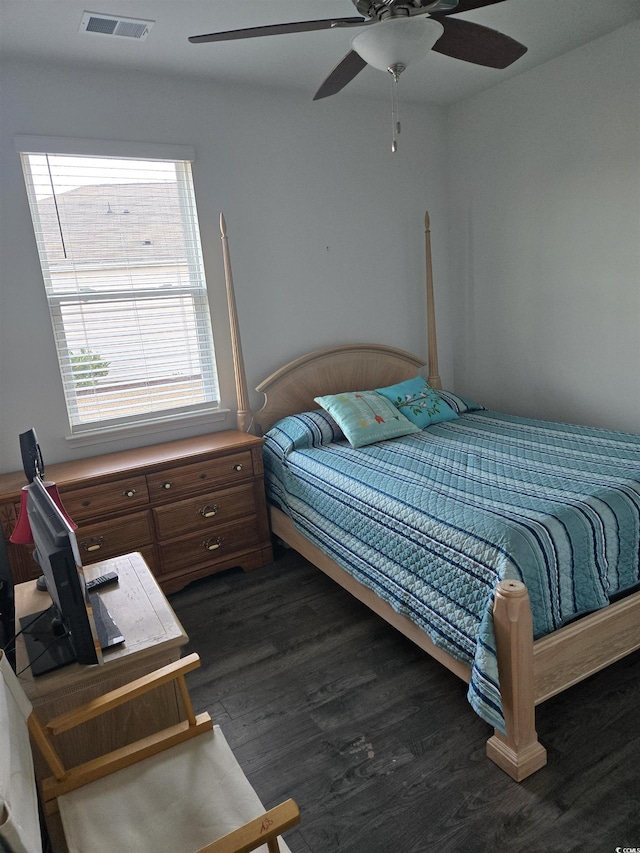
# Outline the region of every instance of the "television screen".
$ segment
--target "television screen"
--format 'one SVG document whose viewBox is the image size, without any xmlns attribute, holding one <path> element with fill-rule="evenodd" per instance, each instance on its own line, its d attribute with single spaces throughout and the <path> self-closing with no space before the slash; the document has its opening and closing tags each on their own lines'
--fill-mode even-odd
<svg viewBox="0 0 640 853">
<path fill-rule="evenodd" d="M 14 624 L 15 620 L 14 590 L 12 576 L 4 538 L 0 534 L 0 645 L 15 671 L 15 644 L 13 640 L 15 632 Z"/>
<path fill-rule="evenodd" d="M 88 594 L 85 587 L 84 574 L 74 531 L 64 515 L 50 496 L 39 477 L 35 477 L 28 487 L 27 512 L 35 546 L 34 557 L 42 570 L 53 605 L 47 610 L 20 619 L 32 673 L 39 675 L 75 661 L 84 664 L 103 664 L 102 649 L 124 641 L 98 594 Z"/>
</svg>

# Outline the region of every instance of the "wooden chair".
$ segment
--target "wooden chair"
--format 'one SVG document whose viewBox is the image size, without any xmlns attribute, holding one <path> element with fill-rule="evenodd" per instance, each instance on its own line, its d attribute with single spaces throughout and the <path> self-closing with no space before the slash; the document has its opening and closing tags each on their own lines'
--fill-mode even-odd
<svg viewBox="0 0 640 853">
<path fill-rule="evenodd" d="M 41 853 L 35 781 L 28 735 L 37 744 L 53 774 L 41 784 L 44 811 L 59 809 L 69 851 L 81 853 L 119 850 L 134 853 L 164 850 L 180 853 L 248 853 L 255 850 L 271 853 L 291 853 L 279 835 L 299 822 L 299 810 L 291 799 L 266 812 L 222 735 L 207 713 L 195 715 L 183 676 L 200 664 L 195 653 L 45 723 L 39 721 L 6 659 L 0 651 L 0 850 L 4 839 L 12 853 Z M 66 769 L 54 747 L 54 735 L 67 731 L 167 682 L 176 680 L 186 717 L 183 722 L 81 765 Z"/>
</svg>

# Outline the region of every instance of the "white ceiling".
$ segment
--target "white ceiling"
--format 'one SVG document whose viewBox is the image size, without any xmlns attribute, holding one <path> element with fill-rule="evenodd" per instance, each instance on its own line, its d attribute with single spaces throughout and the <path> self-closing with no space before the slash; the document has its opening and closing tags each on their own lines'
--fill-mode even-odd
<svg viewBox="0 0 640 853">
<path fill-rule="evenodd" d="M 186 40 L 190 35 L 290 21 L 350 16 L 357 14 L 350 0 L 135 0 L 0 0 L 0 55 L 96 65 L 104 67 L 197 76 L 217 81 L 233 81 L 297 89 L 311 97 L 328 74 L 350 49 L 350 41 L 359 30 L 324 30 L 312 33 L 290 34 L 223 43 L 192 45 Z M 440 104 L 452 104 L 640 18 L 640 0 L 506 0 L 493 6 L 465 13 L 461 17 L 503 32 L 528 46 L 528 52 L 507 70 L 486 69 L 434 53 L 407 69 L 400 81 L 400 100 Z M 140 41 L 79 32 L 81 18 L 84 10 L 102 14 L 147 19 L 155 22 L 146 40 Z M 368 67 L 337 96 L 388 96 L 391 78 L 383 72 Z"/>
</svg>

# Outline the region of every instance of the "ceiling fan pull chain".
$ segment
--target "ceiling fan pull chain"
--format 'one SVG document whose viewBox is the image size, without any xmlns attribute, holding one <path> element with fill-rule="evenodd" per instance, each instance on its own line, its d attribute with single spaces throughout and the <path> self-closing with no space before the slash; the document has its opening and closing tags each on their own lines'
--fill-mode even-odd
<svg viewBox="0 0 640 853">
<path fill-rule="evenodd" d="M 400 74 L 405 68 L 399 64 L 390 67 L 388 69 L 392 76 L 392 148 L 391 146 L 392 153 L 396 153 L 397 149 L 397 137 L 401 131 L 401 127 L 399 118 L 398 101 L 398 82 Z"/>
</svg>

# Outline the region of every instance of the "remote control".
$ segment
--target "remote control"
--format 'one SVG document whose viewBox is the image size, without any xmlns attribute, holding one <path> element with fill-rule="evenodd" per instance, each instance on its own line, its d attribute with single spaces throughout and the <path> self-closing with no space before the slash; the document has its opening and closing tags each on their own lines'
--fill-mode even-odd
<svg viewBox="0 0 640 853">
<path fill-rule="evenodd" d="M 99 588 L 118 581 L 118 576 L 117 572 L 113 571 L 85 582 L 87 591 L 94 591 Z"/>
</svg>

